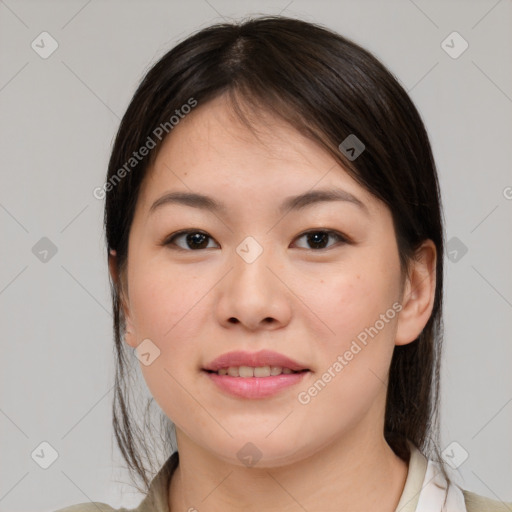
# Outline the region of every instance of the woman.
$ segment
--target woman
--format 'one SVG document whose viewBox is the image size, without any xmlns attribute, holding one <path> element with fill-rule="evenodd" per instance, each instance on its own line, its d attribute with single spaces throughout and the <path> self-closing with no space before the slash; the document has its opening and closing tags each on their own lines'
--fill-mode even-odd
<svg viewBox="0 0 512 512">
<path fill-rule="evenodd" d="M 115 342 L 118 360 L 114 414 L 115 437 L 126 462 L 147 495 L 136 511 L 303 510 L 311 511 L 368 510 L 412 512 L 507 510 L 507 505 L 464 491 L 450 481 L 438 452 L 438 410 L 443 278 L 443 229 L 438 178 L 427 134 L 415 106 L 388 70 L 368 52 L 343 37 L 317 25 L 283 17 L 261 17 L 238 24 L 220 24 L 201 30 L 173 48 L 147 73 L 127 109 L 114 144 L 106 182 L 95 194 L 106 198 L 105 221 L 113 298 Z M 143 435 L 137 431 L 129 407 L 126 349 L 133 348 L 149 390 L 174 430 L 164 426 L 165 443 L 160 449 L 167 459 L 151 482 L 140 452 L 152 459 Z M 88 503 L 72 510 L 114 510 L 103 503 Z M 174 434 L 178 451 L 171 448 Z"/>
</svg>

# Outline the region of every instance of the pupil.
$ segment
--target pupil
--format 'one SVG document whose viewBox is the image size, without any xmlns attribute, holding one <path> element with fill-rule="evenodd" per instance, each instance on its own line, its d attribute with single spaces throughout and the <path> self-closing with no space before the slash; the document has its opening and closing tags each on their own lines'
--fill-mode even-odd
<svg viewBox="0 0 512 512">
<path fill-rule="evenodd" d="M 321 246 L 323 242 L 325 242 L 328 236 L 325 232 L 318 232 L 316 233 L 310 234 L 308 235 L 310 243 L 312 243 L 316 247 L 319 243 Z"/>
<path fill-rule="evenodd" d="M 203 234 L 199 233 L 195 233 L 193 234 L 189 234 L 187 237 L 187 242 L 190 242 L 192 246 L 195 246 L 200 245 L 202 249 L 202 245 L 204 245 L 204 241 L 206 240 L 206 236 Z M 203 244 L 200 243 L 203 242 Z"/>
</svg>

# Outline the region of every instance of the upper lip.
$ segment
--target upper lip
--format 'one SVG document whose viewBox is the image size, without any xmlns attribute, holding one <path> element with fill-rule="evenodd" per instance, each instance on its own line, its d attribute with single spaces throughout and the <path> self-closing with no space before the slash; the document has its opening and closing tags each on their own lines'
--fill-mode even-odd
<svg viewBox="0 0 512 512">
<path fill-rule="evenodd" d="M 270 350 L 263 350 L 253 353 L 242 351 L 234 351 L 222 354 L 206 365 L 203 369 L 210 371 L 217 371 L 222 368 L 246 366 L 253 367 L 273 366 L 278 367 L 288 368 L 294 371 L 308 370 L 305 366 L 297 362 L 286 356 Z"/>
</svg>

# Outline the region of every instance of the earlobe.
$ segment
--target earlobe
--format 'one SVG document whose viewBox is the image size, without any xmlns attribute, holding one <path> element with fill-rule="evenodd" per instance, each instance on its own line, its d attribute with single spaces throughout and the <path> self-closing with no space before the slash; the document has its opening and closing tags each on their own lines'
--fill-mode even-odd
<svg viewBox="0 0 512 512">
<path fill-rule="evenodd" d="M 109 271 L 118 293 L 120 307 L 125 323 L 124 341 L 130 346 L 135 348 L 137 346 L 135 333 L 131 318 L 129 306 L 127 305 L 122 288 L 122 283 L 120 282 L 117 261 L 117 255 L 116 250 L 110 249 L 108 259 Z"/>
<path fill-rule="evenodd" d="M 124 340 L 130 347 L 135 348 L 137 347 L 136 338 L 133 332 L 127 327 L 124 334 Z"/>
<path fill-rule="evenodd" d="M 123 313 L 125 321 L 125 327 L 124 340 L 127 344 L 133 348 L 136 348 L 137 345 L 135 331 L 128 309 L 123 306 Z"/>
<path fill-rule="evenodd" d="M 417 251 L 414 259 L 411 263 L 410 273 L 406 280 L 402 301 L 402 308 L 398 318 L 395 345 L 404 345 L 412 342 L 418 338 L 429 319 L 431 315 L 434 303 L 436 284 L 436 269 L 437 253 L 435 244 L 430 240 L 426 240 Z"/>
<path fill-rule="evenodd" d="M 117 262 L 117 254 L 115 250 L 111 249 L 109 249 L 108 261 L 109 271 L 111 277 L 113 282 L 117 285 L 118 281 Z"/>
</svg>

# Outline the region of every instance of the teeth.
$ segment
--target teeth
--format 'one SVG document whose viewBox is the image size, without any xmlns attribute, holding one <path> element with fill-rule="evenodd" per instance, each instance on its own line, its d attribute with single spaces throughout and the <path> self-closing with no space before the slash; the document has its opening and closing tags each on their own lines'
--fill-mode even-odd
<svg viewBox="0 0 512 512">
<path fill-rule="evenodd" d="M 288 368 L 279 367 L 275 366 L 251 367 L 247 366 L 241 366 L 239 367 L 231 367 L 227 368 L 219 369 L 217 373 L 219 375 L 228 375 L 234 377 L 240 377 L 244 378 L 255 377 L 263 377 L 276 376 L 282 374 L 286 374 L 297 373 Z"/>
<path fill-rule="evenodd" d="M 229 367 L 227 372 L 229 376 L 236 377 L 240 376 L 239 375 L 239 368 L 237 367 Z"/>
</svg>

